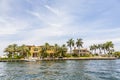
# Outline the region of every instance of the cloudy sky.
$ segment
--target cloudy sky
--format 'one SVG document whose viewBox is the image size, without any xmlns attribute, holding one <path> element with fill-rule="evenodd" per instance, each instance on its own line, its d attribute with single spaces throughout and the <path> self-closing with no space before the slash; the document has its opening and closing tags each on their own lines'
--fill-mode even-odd
<svg viewBox="0 0 120 80">
<path fill-rule="evenodd" d="M 88 47 L 92 44 L 102 43 L 108 41 L 113 41 L 116 50 L 120 50 L 120 0 L 0 0 L 0 55 L 3 55 L 3 51 L 4 49 L 7 45 L 15 43 L 20 45 L 22 44 L 33 45 L 41 45 L 45 43 L 46 42 L 48 42 L 52 44 L 56 43 L 61 44 L 66 43 L 67 40 L 71 38 L 75 39 L 80 38 L 82 38 L 84 42 L 84 47 Z"/>
</svg>

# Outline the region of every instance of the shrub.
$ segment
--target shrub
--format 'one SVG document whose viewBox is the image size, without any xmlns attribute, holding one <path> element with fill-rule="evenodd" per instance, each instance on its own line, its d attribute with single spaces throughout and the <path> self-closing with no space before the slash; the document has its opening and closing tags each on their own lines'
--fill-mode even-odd
<svg viewBox="0 0 120 80">
<path fill-rule="evenodd" d="M 74 54 L 71 55 L 74 57 L 79 57 L 79 55 L 74 53 Z"/>
<path fill-rule="evenodd" d="M 64 57 L 71 57 L 72 55 L 68 53 L 64 55 L 66 56 Z"/>
<path fill-rule="evenodd" d="M 115 52 L 114 51 L 113 56 L 118 57 L 120 58 L 120 52 Z"/>
<path fill-rule="evenodd" d="M 79 55 L 82 57 L 88 57 L 92 56 L 92 55 L 88 53 L 86 54 Z"/>
</svg>

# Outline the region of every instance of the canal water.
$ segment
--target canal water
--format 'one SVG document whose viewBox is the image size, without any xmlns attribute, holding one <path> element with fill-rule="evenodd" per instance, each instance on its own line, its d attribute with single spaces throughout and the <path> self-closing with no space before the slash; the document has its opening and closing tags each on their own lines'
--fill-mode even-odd
<svg viewBox="0 0 120 80">
<path fill-rule="evenodd" d="M 65 60 L 63 61 L 49 61 L 31 62 L 0 62 L 0 80 L 120 80 L 120 60 Z"/>
</svg>

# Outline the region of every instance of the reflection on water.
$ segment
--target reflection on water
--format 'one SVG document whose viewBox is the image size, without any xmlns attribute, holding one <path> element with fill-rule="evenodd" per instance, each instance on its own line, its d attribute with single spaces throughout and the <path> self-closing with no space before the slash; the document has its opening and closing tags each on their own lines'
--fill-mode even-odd
<svg viewBox="0 0 120 80">
<path fill-rule="evenodd" d="M 31 62 L 1 62 L 0 65 L 0 80 L 120 80 L 120 60 L 68 60 L 64 61 L 49 61 Z"/>
</svg>

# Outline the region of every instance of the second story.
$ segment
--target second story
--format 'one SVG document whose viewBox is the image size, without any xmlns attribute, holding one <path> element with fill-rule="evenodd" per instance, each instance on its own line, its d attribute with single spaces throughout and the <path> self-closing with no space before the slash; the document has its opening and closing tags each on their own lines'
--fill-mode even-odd
<svg viewBox="0 0 120 80">
<path fill-rule="evenodd" d="M 44 46 L 40 46 L 30 45 L 26 47 L 30 48 L 29 49 L 31 54 L 32 53 L 39 53 L 42 49 L 43 47 L 44 49 Z M 50 47 L 46 49 L 47 53 L 53 53 L 54 51 L 54 46 L 48 46 Z"/>
<path fill-rule="evenodd" d="M 73 51 L 73 53 L 74 53 L 78 54 L 80 51 L 80 54 L 85 54 L 90 53 L 88 49 L 87 51 L 87 48 L 80 48 L 80 50 L 75 47 Z"/>
</svg>

